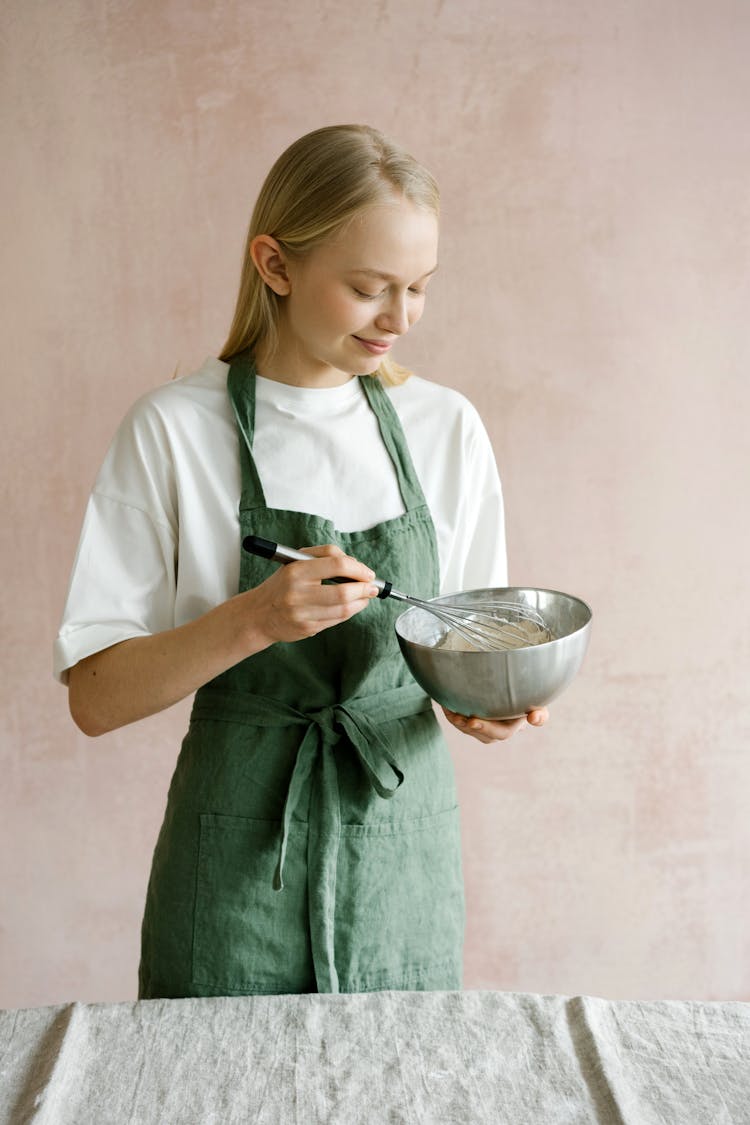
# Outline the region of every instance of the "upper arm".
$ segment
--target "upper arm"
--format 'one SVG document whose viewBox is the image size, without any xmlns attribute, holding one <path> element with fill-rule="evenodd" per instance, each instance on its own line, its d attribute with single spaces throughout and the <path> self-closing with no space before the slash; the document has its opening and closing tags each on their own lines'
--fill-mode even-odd
<svg viewBox="0 0 750 1125">
<path fill-rule="evenodd" d="M 62 622 L 54 647 L 55 675 L 64 683 L 67 670 L 84 658 L 129 638 L 151 634 L 173 626 L 176 591 L 176 545 L 170 529 L 153 521 L 147 513 L 95 493 L 90 499 L 72 572 Z"/>
<path fill-rule="evenodd" d="M 154 414 L 143 408 L 133 411 L 121 425 L 103 463 L 87 505 L 72 570 L 60 629 L 54 645 L 54 675 L 64 683 L 69 676 L 69 669 L 83 659 L 120 641 L 156 632 L 173 625 L 176 592 L 178 536 L 176 490 L 170 450 L 164 426 Z"/>
</svg>

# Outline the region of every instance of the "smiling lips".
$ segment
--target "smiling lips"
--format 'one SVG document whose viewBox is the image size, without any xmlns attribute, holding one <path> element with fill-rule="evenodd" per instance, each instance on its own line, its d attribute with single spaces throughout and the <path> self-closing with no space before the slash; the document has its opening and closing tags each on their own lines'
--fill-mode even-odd
<svg viewBox="0 0 750 1125">
<path fill-rule="evenodd" d="M 354 336 L 354 339 L 358 341 L 364 348 L 373 354 L 382 355 L 389 350 L 391 346 L 390 342 L 371 340 L 369 340 Z"/>
</svg>

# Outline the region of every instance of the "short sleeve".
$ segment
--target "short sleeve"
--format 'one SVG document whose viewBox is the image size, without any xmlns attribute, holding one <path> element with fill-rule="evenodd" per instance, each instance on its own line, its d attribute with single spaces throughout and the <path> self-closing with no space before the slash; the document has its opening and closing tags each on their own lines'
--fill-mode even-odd
<svg viewBox="0 0 750 1125">
<path fill-rule="evenodd" d="M 68 670 L 81 659 L 120 641 L 169 629 L 174 623 L 177 529 L 169 443 L 158 416 L 137 405 L 122 424 L 108 452 L 87 505 L 59 633 L 54 643 L 53 670 L 56 678 L 66 684 Z"/>
<path fill-rule="evenodd" d="M 506 586 L 508 581 L 503 493 L 494 453 L 488 434 L 476 410 L 467 403 L 462 426 L 460 460 L 455 474 L 458 482 L 453 532 L 445 565 L 442 586 L 445 593 L 477 588 Z"/>
</svg>

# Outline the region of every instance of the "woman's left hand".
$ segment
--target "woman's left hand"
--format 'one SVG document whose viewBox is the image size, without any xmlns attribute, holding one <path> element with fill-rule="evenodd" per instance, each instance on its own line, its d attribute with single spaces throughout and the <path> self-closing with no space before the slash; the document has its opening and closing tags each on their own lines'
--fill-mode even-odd
<svg viewBox="0 0 750 1125">
<path fill-rule="evenodd" d="M 451 711 L 443 707 L 442 709 L 448 721 L 457 729 L 475 738 L 485 744 L 507 740 L 527 723 L 536 727 L 544 726 L 549 717 L 548 709 L 544 707 L 532 710 L 527 715 L 508 720 L 494 720 L 462 715 Z"/>
</svg>

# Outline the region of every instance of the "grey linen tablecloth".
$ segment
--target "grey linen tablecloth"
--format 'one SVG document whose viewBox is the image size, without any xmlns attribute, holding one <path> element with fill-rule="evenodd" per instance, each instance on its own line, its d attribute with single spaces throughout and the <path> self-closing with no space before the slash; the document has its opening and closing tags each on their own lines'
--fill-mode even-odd
<svg viewBox="0 0 750 1125">
<path fill-rule="evenodd" d="M 737 1125 L 750 1122 L 750 1003 L 608 1001 L 596 998 L 468 991 L 162 1000 L 92 1005 L 78 1004 L 0 1012 L 0 1122 L 15 1125 L 195 1124 L 311 1125 L 500 1123 L 546 1125 Z"/>
</svg>

